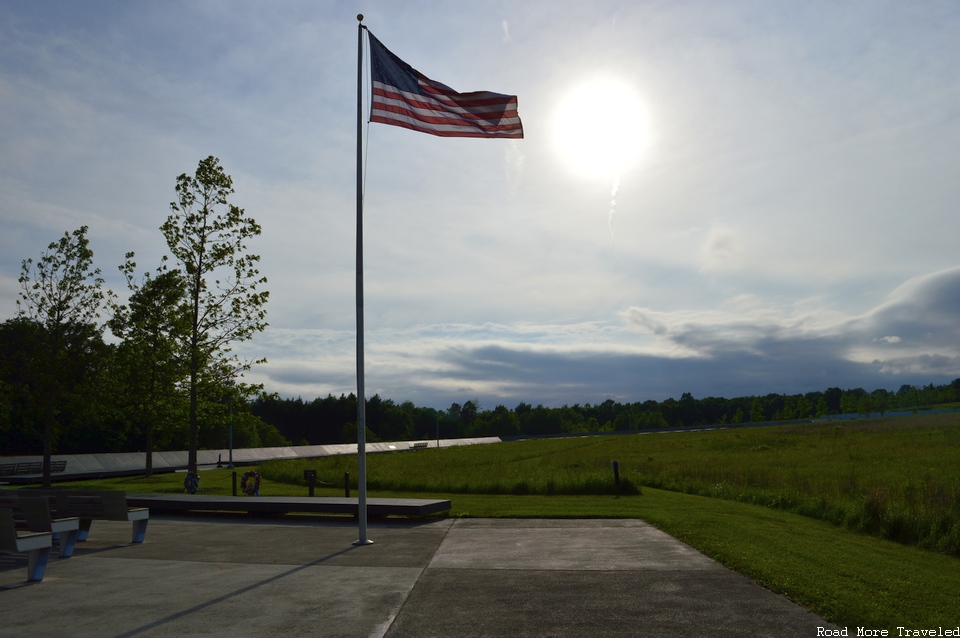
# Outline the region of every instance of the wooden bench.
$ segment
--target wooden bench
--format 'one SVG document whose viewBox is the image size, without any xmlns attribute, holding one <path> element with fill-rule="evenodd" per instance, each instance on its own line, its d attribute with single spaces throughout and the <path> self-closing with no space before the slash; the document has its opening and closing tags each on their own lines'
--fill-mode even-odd
<svg viewBox="0 0 960 638">
<path fill-rule="evenodd" d="M 126 493 L 122 491 L 108 490 L 67 490 L 61 489 L 47 490 L 25 489 L 13 491 L 18 495 L 27 496 L 43 496 L 49 498 L 51 514 L 56 517 L 79 517 L 80 523 L 77 541 L 83 541 L 87 539 L 92 522 L 96 520 L 129 521 L 133 523 L 132 543 L 143 543 L 149 518 L 149 509 L 141 507 L 128 507 Z"/>
<path fill-rule="evenodd" d="M 28 582 L 38 582 L 42 580 L 45 572 L 52 546 L 52 532 L 30 532 L 23 534 L 18 533 L 13 513 L 10 509 L 0 508 L 0 551 L 23 553 L 28 553 Z"/>
<path fill-rule="evenodd" d="M 42 468 L 43 464 L 41 460 L 34 462 L 25 462 L 17 463 L 16 474 L 37 474 L 42 473 Z"/>
<path fill-rule="evenodd" d="M 414 443 L 411 447 L 411 449 L 425 449 L 429 446 L 427 442 L 417 442 L 419 443 Z"/>
<path fill-rule="evenodd" d="M 79 535 L 80 519 L 76 517 L 55 517 L 51 516 L 49 499 L 45 497 L 12 496 L 8 493 L 1 493 L 0 498 L 0 508 L 10 509 L 13 514 L 17 528 L 23 530 L 34 532 L 51 532 L 55 541 L 59 541 L 59 557 L 68 558 L 73 555 L 74 547 Z"/>
<path fill-rule="evenodd" d="M 43 470 L 43 465 L 42 461 L 33 461 L 29 462 L 9 463 L 0 464 L 0 476 L 28 475 L 29 474 L 41 474 Z M 65 472 L 67 461 L 63 460 L 52 461 L 50 465 L 51 469 L 51 473 L 60 473 Z"/>
</svg>

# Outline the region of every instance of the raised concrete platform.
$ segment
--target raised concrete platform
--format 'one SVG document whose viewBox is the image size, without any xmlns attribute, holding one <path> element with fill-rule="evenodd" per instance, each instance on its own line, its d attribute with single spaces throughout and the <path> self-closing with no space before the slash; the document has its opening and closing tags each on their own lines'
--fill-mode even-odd
<svg viewBox="0 0 960 638">
<path fill-rule="evenodd" d="M 94 526 L 88 542 L 79 545 L 72 559 L 50 561 L 44 582 L 0 592 L 0 635 L 141 636 L 482 636 L 647 636 L 775 637 L 816 636 L 818 626 L 830 627 L 814 615 L 725 568 L 641 521 L 440 519 L 373 524 L 369 529 L 373 545 L 355 547 L 356 525 L 330 520 L 248 520 L 151 516 L 151 531 L 143 545 L 128 545 L 129 525 L 109 523 Z M 23 580 L 23 557 L 0 557 L 0 587 Z"/>
<path fill-rule="evenodd" d="M 342 497 L 307 497 L 277 496 L 273 497 L 223 496 L 196 494 L 127 494 L 127 504 L 132 507 L 148 507 L 152 513 L 168 512 L 213 511 L 244 512 L 261 514 L 312 513 L 330 513 L 358 515 L 359 509 L 358 498 Z M 367 497 L 367 513 L 369 517 L 384 517 L 392 515 L 413 516 L 425 516 L 450 510 L 451 504 L 450 500 L 385 498 L 371 498 Z"/>
</svg>

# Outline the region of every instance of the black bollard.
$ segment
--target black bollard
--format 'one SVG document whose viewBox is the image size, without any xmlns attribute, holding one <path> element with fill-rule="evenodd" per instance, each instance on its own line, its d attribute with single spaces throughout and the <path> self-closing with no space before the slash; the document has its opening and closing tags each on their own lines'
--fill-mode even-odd
<svg viewBox="0 0 960 638">
<path fill-rule="evenodd" d="M 237 472 L 233 470 L 232 475 L 232 492 L 233 496 L 237 496 Z"/>
<path fill-rule="evenodd" d="M 316 470 L 304 470 L 304 476 L 308 484 L 309 496 L 314 498 L 315 494 Z"/>
<path fill-rule="evenodd" d="M 350 490 L 349 473 L 345 473 L 344 475 L 344 479 L 345 497 L 348 498 L 350 497 Z"/>
<path fill-rule="evenodd" d="M 618 461 L 613 461 L 612 465 L 614 473 L 616 496 L 619 497 L 620 493 L 620 484 L 619 469 L 619 465 Z"/>
</svg>

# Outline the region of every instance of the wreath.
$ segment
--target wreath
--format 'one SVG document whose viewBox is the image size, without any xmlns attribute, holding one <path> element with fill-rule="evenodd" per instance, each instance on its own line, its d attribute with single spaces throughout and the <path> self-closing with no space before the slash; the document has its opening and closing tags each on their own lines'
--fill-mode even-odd
<svg viewBox="0 0 960 638">
<path fill-rule="evenodd" d="M 261 475 L 255 471 L 248 471 L 242 476 L 241 489 L 247 496 L 260 496 L 259 491 L 261 483 Z"/>
<path fill-rule="evenodd" d="M 184 488 L 187 493 L 194 494 L 198 492 L 200 487 L 200 478 L 198 474 L 188 471 L 184 480 Z"/>
</svg>

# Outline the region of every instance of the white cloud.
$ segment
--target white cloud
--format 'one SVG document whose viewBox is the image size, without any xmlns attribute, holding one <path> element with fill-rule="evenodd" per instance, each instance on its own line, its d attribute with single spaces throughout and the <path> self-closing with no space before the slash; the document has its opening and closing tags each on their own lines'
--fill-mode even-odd
<svg viewBox="0 0 960 638">
<path fill-rule="evenodd" d="M 702 272 L 735 272 L 744 268 L 744 250 L 739 236 L 733 229 L 720 225 L 715 225 L 710 230 L 704 243 L 702 251 L 702 264 L 700 268 Z"/>
</svg>

